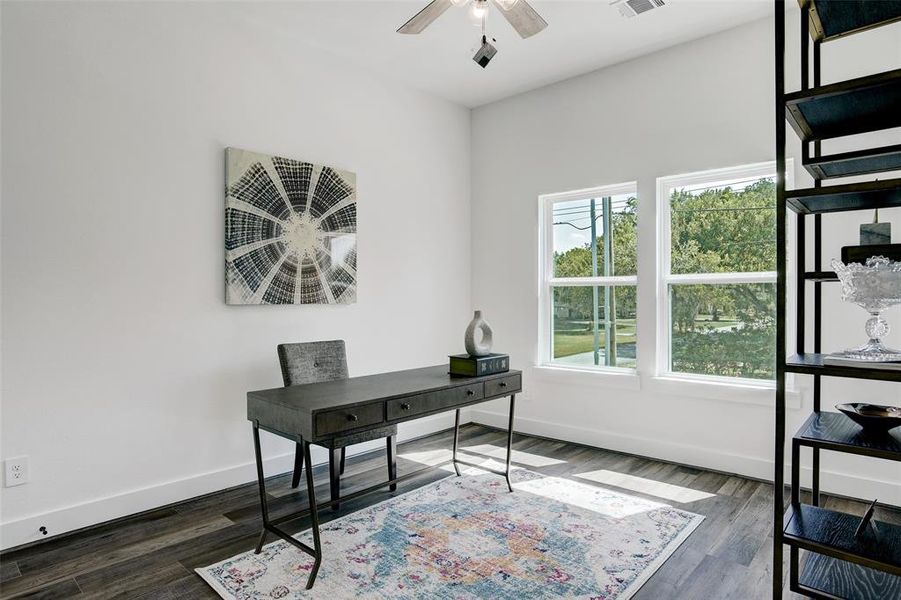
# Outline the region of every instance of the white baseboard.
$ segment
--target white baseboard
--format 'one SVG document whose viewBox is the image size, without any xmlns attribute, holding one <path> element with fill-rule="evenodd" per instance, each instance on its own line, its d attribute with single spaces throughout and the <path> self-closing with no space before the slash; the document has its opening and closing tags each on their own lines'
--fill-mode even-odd
<svg viewBox="0 0 901 600">
<path fill-rule="evenodd" d="M 126 516 L 150 510 L 195 497 L 256 480 L 256 469 L 254 461 L 248 462 L 218 470 L 157 484 L 26 516 L 0 524 L 0 549 L 7 549 L 37 541 L 46 538 L 39 531 L 40 526 L 46 527 L 49 533 L 48 538 Z M 398 442 L 429 434 L 453 426 L 453 413 L 449 415 L 437 415 L 402 424 L 398 433 Z M 293 452 L 264 458 L 264 468 L 267 476 L 290 471 L 293 467 L 294 457 Z M 352 447 L 355 455 L 385 445 L 372 442 Z M 325 452 L 321 451 L 313 454 L 314 463 L 318 465 L 326 461 Z M 461 415 L 461 424 L 470 421 L 464 411 Z"/>
<path fill-rule="evenodd" d="M 726 453 L 721 450 L 636 436 L 625 435 L 616 432 L 584 428 L 562 424 L 517 417 L 515 427 L 518 432 L 578 443 L 667 461 L 770 481 L 773 477 L 773 461 L 758 457 Z M 901 486 L 897 482 L 861 477 L 849 473 L 821 470 L 821 490 L 839 495 L 867 499 L 878 498 L 881 503 L 901 506 Z M 469 416 L 473 422 L 506 429 L 508 414 L 477 409 L 472 409 Z M 809 467 L 801 467 L 802 483 L 809 482 L 811 471 Z"/>
</svg>

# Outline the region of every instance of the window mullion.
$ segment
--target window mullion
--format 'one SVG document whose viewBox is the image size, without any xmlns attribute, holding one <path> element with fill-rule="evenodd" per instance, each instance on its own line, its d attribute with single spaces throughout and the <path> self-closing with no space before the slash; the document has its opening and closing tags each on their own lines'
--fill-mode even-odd
<svg viewBox="0 0 901 600">
<path fill-rule="evenodd" d="M 764 283 L 775 283 L 776 279 L 776 272 L 731 272 L 729 273 L 702 273 L 680 274 L 669 274 L 664 280 L 667 285 L 687 284 L 741 284 Z"/>
<path fill-rule="evenodd" d="M 637 285 L 637 276 L 615 276 L 613 277 L 606 277 L 562 278 L 552 278 L 546 283 L 551 287 L 568 287 L 609 286 L 632 286 Z"/>
</svg>

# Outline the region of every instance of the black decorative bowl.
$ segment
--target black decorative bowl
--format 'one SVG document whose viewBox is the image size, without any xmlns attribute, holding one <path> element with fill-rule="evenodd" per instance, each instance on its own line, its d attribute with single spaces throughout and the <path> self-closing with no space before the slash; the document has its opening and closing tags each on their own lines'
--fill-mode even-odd
<svg viewBox="0 0 901 600">
<path fill-rule="evenodd" d="M 873 433 L 884 433 L 895 427 L 901 426 L 901 408 L 890 406 L 883 406 L 864 403 L 850 403 L 836 405 L 836 409 L 846 415 L 866 431 Z"/>
</svg>

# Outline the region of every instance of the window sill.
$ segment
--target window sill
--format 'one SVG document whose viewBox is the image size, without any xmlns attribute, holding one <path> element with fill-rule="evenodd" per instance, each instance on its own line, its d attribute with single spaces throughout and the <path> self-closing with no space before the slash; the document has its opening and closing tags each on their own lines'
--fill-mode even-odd
<svg viewBox="0 0 901 600">
<path fill-rule="evenodd" d="M 641 379 L 634 369 L 618 368 L 612 367 L 598 368 L 584 367 L 586 368 L 564 366 L 551 364 L 543 364 L 532 367 L 532 374 L 538 379 L 552 383 L 576 385 L 600 385 L 620 389 L 641 390 Z"/>
<path fill-rule="evenodd" d="M 533 366 L 530 373 L 538 380 L 552 384 L 571 385 L 598 386 L 636 391 L 640 390 L 674 396 L 773 407 L 775 402 L 775 384 L 770 382 L 756 383 L 752 381 L 730 382 L 675 375 L 641 376 L 633 369 L 569 367 L 547 364 Z M 786 407 L 792 409 L 801 409 L 801 393 L 795 389 L 787 389 L 786 394 Z"/>
<path fill-rule="evenodd" d="M 748 380 L 732 382 L 669 374 L 646 378 L 648 382 L 647 389 L 668 394 L 721 401 L 768 406 L 772 407 L 775 402 L 775 382 L 762 382 L 758 383 Z M 801 396 L 799 391 L 792 389 L 786 389 L 786 407 L 798 410 L 801 406 Z"/>
</svg>

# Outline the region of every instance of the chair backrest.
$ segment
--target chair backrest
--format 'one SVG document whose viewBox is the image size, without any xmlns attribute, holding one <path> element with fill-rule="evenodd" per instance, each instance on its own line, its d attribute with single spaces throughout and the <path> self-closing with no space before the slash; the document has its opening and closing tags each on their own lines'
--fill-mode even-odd
<svg viewBox="0 0 901 600">
<path fill-rule="evenodd" d="M 344 340 L 333 340 L 301 343 L 281 344 L 277 348 L 285 387 L 290 386 L 329 381 L 348 378 L 348 373 L 345 346 Z"/>
</svg>

